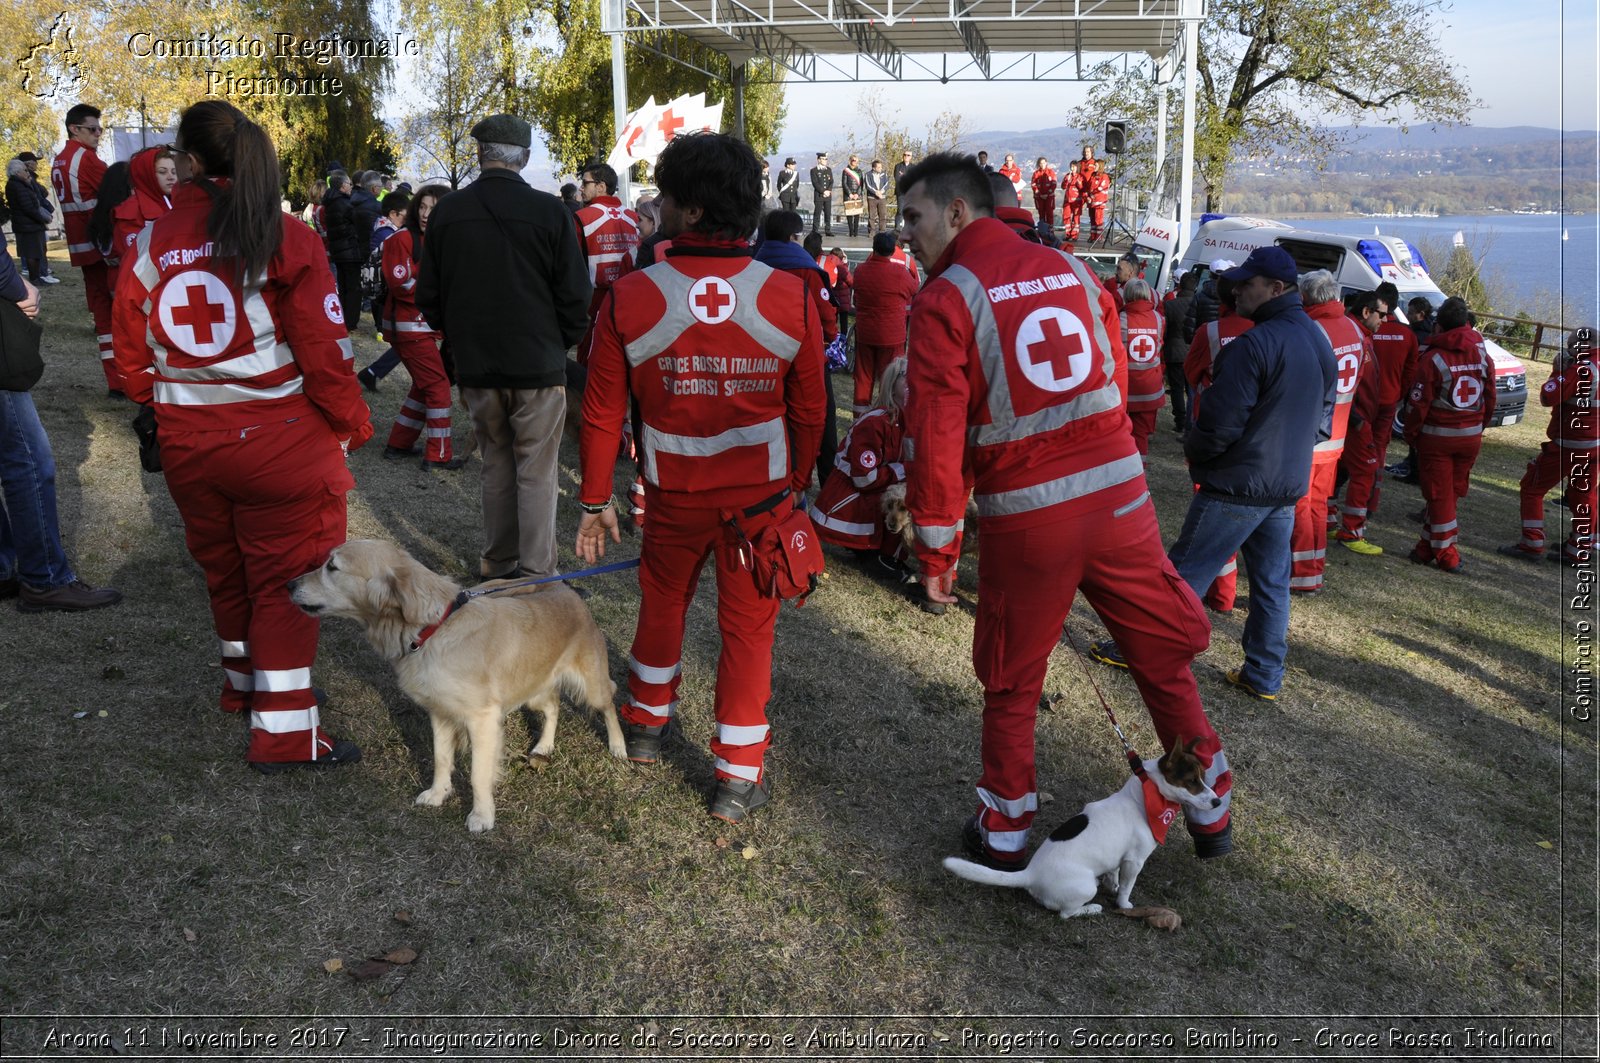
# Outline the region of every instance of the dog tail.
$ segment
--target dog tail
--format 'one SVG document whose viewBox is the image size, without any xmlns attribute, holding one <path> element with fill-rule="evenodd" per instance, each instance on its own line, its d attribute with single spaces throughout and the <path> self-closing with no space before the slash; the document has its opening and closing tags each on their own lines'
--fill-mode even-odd
<svg viewBox="0 0 1600 1063">
<path fill-rule="evenodd" d="M 994 869 L 958 857 L 948 857 L 942 862 L 945 869 L 962 878 L 982 884 L 1013 888 L 1024 888 L 1029 881 L 1027 868 L 1016 871 L 1006 871 Z"/>
</svg>

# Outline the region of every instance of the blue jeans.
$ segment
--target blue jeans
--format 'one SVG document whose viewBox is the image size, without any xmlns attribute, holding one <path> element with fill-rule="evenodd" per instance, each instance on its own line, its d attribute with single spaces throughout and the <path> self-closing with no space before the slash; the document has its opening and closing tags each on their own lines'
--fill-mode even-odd
<svg viewBox="0 0 1600 1063">
<path fill-rule="evenodd" d="M 0 579 L 16 578 L 36 590 L 65 585 L 76 578 L 64 553 L 59 534 L 55 488 L 55 463 L 48 439 L 29 393 L 0 390 L 0 485 L 3 489 L 3 503 L 0 507 Z"/>
<path fill-rule="evenodd" d="M 1282 686 L 1290 606 L 1289 585 L 1291 562 L 1290 536 L 1293 525 L 1294 505 L 1260 506 L 1230 502 L 1202 491 L 1194 495 L 1179 538 L 1169 551 L 1169 558 L 1180 576 L 1201 598 L 1231 556 L 1239 552 L 1247 567 L 1250 583 L 1250 606 L 1242 638 L 1245 656 L 1241 677 L 1262 693 L 1276 693 Z"/>
</svg>

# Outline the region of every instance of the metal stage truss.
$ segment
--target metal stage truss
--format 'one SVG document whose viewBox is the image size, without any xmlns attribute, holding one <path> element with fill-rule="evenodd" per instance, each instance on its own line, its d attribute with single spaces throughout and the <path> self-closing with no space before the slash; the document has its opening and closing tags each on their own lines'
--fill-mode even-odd
<svg viewBox="0 0 1600 1063">
<path fill-rule="evenodd" d="M 693 68 L 733 87 L 735 113 L 742 117 L 742 89 L 748 84 L 781 79 L 806 83 L 1007 82 L 1073 82 L 1093 80 L 1107 68 L 1125 70 L 1147 58 L 1154 60 L 1156 81 L 1165 85 L 1182 73 L 1185 115 L 1179 198 L 1181 232 L 1188 232 L 1192 183 L 1195 65 L 1199 23 L 1206 15 L 1206 0 L 601 0 L 602 29 L 612 37 L 614 107 L 619 130 L 629 110 L 623 56 L 624 43 Z M 719 55 L 728 66 L 691 61 L 683 53 L 683 41 L 693 41 Z M 1165 108 L 1157 116 L 1157 155 L 1165 157 Z"/>
</svg>

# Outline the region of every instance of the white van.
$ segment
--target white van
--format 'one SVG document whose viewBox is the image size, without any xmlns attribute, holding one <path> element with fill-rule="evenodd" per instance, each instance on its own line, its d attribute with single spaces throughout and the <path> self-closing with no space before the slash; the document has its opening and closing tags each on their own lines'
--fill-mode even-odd
<svg viewBox="0 0 1600 1063">
<path fill-rule="evenodd" d="M 1415 246 L 1398 237 L 1376 235 L 1368 237 L 1321 233 L 1258 217 L 1203 214 L 1197 234 L 1176 263 L 1171 262 L 1172 242 L 1161 239 L 1176 232 L 1176 226 L 1152 218 L 1136 237 L 1134 252 L 1160 263 L 1159 272 L 1146 269 L 1146 276 L 1155 278 L 1162 292 L 1171 287 L 1174 279 L 1195 266 L 1205 268 L 1218 257 L 1241 263 L 1254 248 L 1279 245 L 1293 257 L 1301 274 L 1320 269 L 1329 270 L 1339 281 L 1344 292 L 1371 291 L 1384 281 L 1392 282 L 1399 291 L 1401 304 L 1395 313 L 1404 320 L 1403 308 L 1412 298 L 1422 297 L 1436 309 L 1446 298 L 1428 274 L 1425 260 Z M 1514 424 L 1523 419 L 1527 399 L 1526 368 L 1516 357 L 1491 340 L 1484 341 L 1494 364 L 1497 395 L 1493 426 Z"/>
</svg>

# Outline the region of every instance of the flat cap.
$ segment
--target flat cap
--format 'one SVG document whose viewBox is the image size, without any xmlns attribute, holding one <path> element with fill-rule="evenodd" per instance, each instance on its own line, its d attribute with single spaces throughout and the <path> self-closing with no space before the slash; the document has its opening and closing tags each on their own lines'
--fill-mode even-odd
<svg viewBox="0 0 1600 1063">
<path fill-rule="evenodd" d="M 39 161 L 39 156 L 29 151 L 20 152 L 16 157 L 17 161 L 30 162 Z"/>
<path fill-rule="evenodd" d="M 510 114 L 503 114 L 490 115 L 478 122 L 469 132 L 472 137 L 481 142 L 501 143 L 523 148 L 531 148 L 532 137 L 531 124 Z"/>
</svg>

